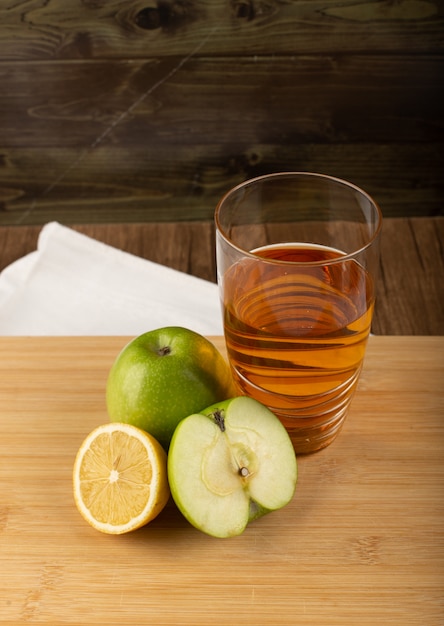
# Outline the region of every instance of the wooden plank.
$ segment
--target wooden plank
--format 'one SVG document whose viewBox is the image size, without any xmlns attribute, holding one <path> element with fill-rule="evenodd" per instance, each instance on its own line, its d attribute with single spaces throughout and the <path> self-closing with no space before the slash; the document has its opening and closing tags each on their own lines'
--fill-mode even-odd
<svg viewBox="0 0 444 626">
<path fill-rule="evenodd" d="M 366 189 L 381 205 L 385 215 L 442 215 L 444 153 L 442 147 L 443 61 L 441 57 L 381 57 L 318 57 L 242 59 L 194 59 L 181 66 L 178 58 L 140 60 L 128 62 L 57 62 L 0 64 L 0 82 L 7 86 L 0 96 L 1 169 L 0 174 L 0 224 L 41 223 L 54 219 L 71 222 L 169 221 L 210 218 L 219 197 L 234 184 L 262 173 L 293 169 L 318 171 L 348 179 Z"/>
<path fill-rule="evenodd" d="M 444 263 L 442 251 L 444 247 L 444 218 L 413 218 L 407 219 L 389 218 L 384 220 L 381 244 L 381 257 L 376 306 L 372 329 L 374 333 L 381 335 L 444 335 Z M 215 281 L 214 225 L 211 221 L 199 222 L 127 224 L 94 224 L 72 225 L 74 229 L 115 247 L 148 259 L 211 281 Z M 0 227 L 0 270 L 15 260 L 36 249 L 40 226 L 14 227 Z"/>
<path fill-rule="evenodd" d="M 429 221 L 418 218 L 404 221 L 393 219 L 384 220 L 381 241 L 380 269 L 377 285 L 377 298 L 372 331 L 377 334 L 433 334 L 440 335 L 444 334 L 444 257 L 444 218 Z"/>
<path fill-rule="evenodd" d="M 281 511 L 258 520 L 235 540 L 216 540 L 200 533 L 185 522 L 171 502 L 155 522 L 136 532 L 119 538 L 102 535 L 83 522 L 72 499 L 71 474 L 75 453 L 86 434 L 97 425 L 107 421 L 103 390 L 112 361 L 129 338 L 3 338 L 0 344 L 0 460 L 0 555 L 0 590 L 2 623 L 18 625 L 33 621 L 57 625 L 65 622 L 116 625 L 147 623 L 162 625 L 237 624 L 343 626 L 372 626 L 376 623 L 439 626 L 444 618 L 443 466 L 442 462 L 444 394 L 442 385 L 444 338 L 371 338 L 360 384 L 345 425 L 337 441 L 318 454 L 299 458 L 299 481 L 294 501 Z M 212 339 L 223 350 L 221 338 Z"/>
<path fill-rule="evenodd" d="M 250 142 L 259 144 L 324 143 L 380 143 L 439 142 L 442 138 L 442 106 L 444 99 L 444 88 L 440 80 L 444 69 L 443 56 L 365 55 L 336 56 L 246 57 L 232 61 L 231 57 L 190 59 L 182 65 L 180 57 L 166 58 L 156 57 L 127 61 L 89 61 L 22 63 L 0 63 L 0 79 L 7 88 L 0 93 L 0 135 L 3 148 L 86 148 L 95 143 L 106 132 L 103 143 L 138 148 L 153 149 L 194 145 L 235 145 Z"/>
<path fill-rule="evenodd" d="M 443 8 L 439 0 L 402 0 L 396 3 L 347 0 L 340 2 L 336 0 L 295 0 L 291 2 L 238 0 L 227 3 L 221 0 L 160 3 L 129 3 L 125 0 L 93 1 L 66 4 L 63 0 L 35 0 L 31 3 L 5 0 L 0 10 L 0 57 L 9 59 L 90 58 L 133 58 L 156 54 L 164 56 L 187 55 L 194 49 L 202 48 L 206 54 L 241 56 L 248 54 L 338 54 L 354 52 L 440 53 L 442 49 Z"/>
<path fill-rule="evenodd" d="M 440 144 L 296 144 L 292 145 L 239 144 L 227 146 L 158 147 L 122 148 L 107 145 L 84 151 L 69 149 L 5 149 L 5 166 L 1 172 L 3 201 L 0 205 L 0 225 L 25 224 L 34 225 L 56 220 L 66 223 L 167 222 L 212 219 L 216 204 L 226 191 L 246 179 L 269 172 L 294 170 L 320 172 L 348 180 L 366 190 L 379 204 L 385 217 L 431 216 L 442 215 L 444 188 L 442 173 L 443 150 Z"/>
<path fill-rule="evenodd" d="M 0 224 L 40 224 L 52 219 L 74 222 L 143 221 L 209 219 L 220 193 L 245 178 L 272 171 L 294 169 L 320 171 L 352 180 L 377 198 L 386 215 L 442 215 L 442 114 L 444 102 L 442 44 L 443 8 L 438 0 L 404 0 L 394 2 L 296 0 L 292 2 L 233 0 L 228 4 L 220 0 L 161 3 L 129 3 L 125 0 L 73 3 L 68 8 L 63 0 L 35 0 L 30 3 L 5 1 L 0 12 Z"/>
</svg>

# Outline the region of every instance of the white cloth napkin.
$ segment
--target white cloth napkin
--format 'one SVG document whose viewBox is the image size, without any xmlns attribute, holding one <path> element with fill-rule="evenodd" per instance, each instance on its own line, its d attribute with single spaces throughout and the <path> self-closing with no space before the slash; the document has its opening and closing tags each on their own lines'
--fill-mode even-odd
<svg viewBox="0 0 444 626">
<path fill-rule="evenodd" d="M 10 265 L 0 275 L 0 335 L 122 335 L 135 336 L 156 328 L 173 325 L 185 327 L 205 335 L 222 335 L 221 313 L 217 286 L 212 283 L 137 257 L 92 239 L 56 222 L 51 222 L 43 227 L 39 237 L 37 250 Z"/>
</svg>

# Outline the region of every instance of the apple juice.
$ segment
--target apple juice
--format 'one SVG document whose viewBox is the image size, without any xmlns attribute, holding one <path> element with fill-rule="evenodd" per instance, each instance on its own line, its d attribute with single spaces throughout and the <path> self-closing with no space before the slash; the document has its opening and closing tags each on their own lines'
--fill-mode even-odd
<svg viewBox="0 0 444 626">
<path fill-rule="evenodd" d="M 292 437 L 297 452 L 309 452 L 328 445 L 341 427 L 361 370 L 366 344 L 370 329 L 374 302 L 373 285 L 370 275 L 356 260 L 348 258 L 339 250 L 311 244 L 280 244 L 256 249 L 251 256 L 235 264 L 224 274 L 223 287 L 224 330 L 228 354 L 234 377 L 240 393 L 253 397 L 267 406 L 280 418 Z"/>
</svg>

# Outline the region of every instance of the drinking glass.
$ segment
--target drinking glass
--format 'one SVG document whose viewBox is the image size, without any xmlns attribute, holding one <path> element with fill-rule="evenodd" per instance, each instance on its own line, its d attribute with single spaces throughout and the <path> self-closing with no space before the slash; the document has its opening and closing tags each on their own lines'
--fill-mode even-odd
<svg viewBox="0 0 444 626">
<path fill-rule="evenodd" d="M 290 434 L 297 453 L 311 453 L 329 445 L 338 434 L 344 422 L 361 371 L 373 314 L 382 216 L 379 208 L 369 195 L 349 182 L 321 174 L 298 172 L 283 172 L 263 176 L 244 182 L 228 192 L 219 202 L 215 210 L 217 274 L 223 313 L 225 341 L 230 365 L 239 394 L 251 396 L 269 407 L 280 419 Z"/>
</svg>

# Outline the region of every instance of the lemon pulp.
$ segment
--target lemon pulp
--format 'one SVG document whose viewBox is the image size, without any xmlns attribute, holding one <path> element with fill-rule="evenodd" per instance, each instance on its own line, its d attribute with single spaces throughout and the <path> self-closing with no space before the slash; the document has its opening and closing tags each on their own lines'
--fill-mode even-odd
<svg viewBox="0 0 444 626">
<path fill-rule="evenodd" d="M 147 433 L 129 424 L 111 423 L 99 427 L 90 433 L 80 447 L 74 465 L 73 473 L 74 497 L 80 513 L 92 526 L 103 532 L 118 534 L 134 530 L 147 523 L 161 512 L 169 498 L 166 464 L 166 453 L 157 441 Z"/>
</svg>

